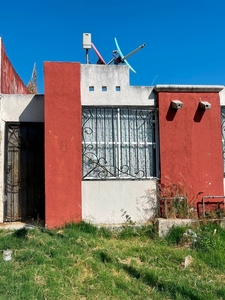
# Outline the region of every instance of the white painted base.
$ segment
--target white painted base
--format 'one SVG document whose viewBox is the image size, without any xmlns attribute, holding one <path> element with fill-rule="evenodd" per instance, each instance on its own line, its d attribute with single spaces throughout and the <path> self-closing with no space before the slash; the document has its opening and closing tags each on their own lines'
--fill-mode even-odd
<svg viewBox="0 0 225 300">
<path fill-rule="evenodd" d="M 82 219 L 95 224 L 119 224 L 124 223 L 130 220 L 131 221 L 139 224 L 143 224 L 153 217 L 154 217 L 158 209 L 156 193 L 156 180 L 141 181 L 110 180 L 106 181 L 82 181 Z"/>
</svg>

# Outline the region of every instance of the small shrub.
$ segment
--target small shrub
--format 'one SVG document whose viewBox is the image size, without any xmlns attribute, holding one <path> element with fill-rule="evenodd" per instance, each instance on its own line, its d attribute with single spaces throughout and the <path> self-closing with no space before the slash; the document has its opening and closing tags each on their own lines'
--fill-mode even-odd
<svg viewBox="0 0 225 300">
<path fill-rule="evenodd" d="M 79 232 L 89 234 L 95 235 L 97 233 L 98 229 L 97 227 L 89 223 L 82 221 L 78 223 L 71 223 L 67 224 L 64 228 L 65 230 L 66 231 L 70 230 L 74 232 Z"/>
<path fill-rule="evenodd" d="M 215 224 L 206 224 L 208 225 L 200 226 L 197 230 L 197 238 L 196 242 L 193 246 L 196 250 L 203 251 L 213 251 L 214 249 L 218 249 L 220 246 L 221 238 L 222 238 L 221 234 L 223 230 L 221 229 L 219 225 Z"/>
<path fill-rule="evenodd" d="M 27 238 L 28 233 L 28 229 L 24 227 L 24 228 L 19 229 L 14 232 L 13 235 L 18 238 Z"/>
<path fill-rule="evenodd" d="M 172 215 L 173 215 L 177 218 L 187 218 L 188 214 L 188 208 L 186 198 L 180 197 L 176 197 L 171 201 L 170 208 L 171 206 L 171 211 Z"/>
<path fill-rule="evenodd" d="M 181 242 L 184 234 L 187 229 L 186 227 L 176 226 L 174 226 L 170 231 L 166 237 L 166 239 L 169 245 L 174 244 L 179 245 Z"/>
<path fill-rule="evenodd" d="M 208 219 L 220 219 L 225 217 L 225 213 L 224 209 L 218 208 L 214 210 L 212 210 L 206 211 L 205 214 L 205 218 Z"/>
<path fill-rule="evenodd" d="M 139 236 L 139 234 L 136 228 L 132 226 L 123 226 L 122 231 L 121 229 L 118 233 L 118 238 L 123 239 L 127 239 L 137 236 Z"/>
<path fill-rule="evenodd" d="M 122 213 L 122 217 L 126 218 L 125 219 L 125 223 L 129 225 L 133 225 L 136 223 L 134 222 L 133 222 L 131 217 L 128 213 L 127 211 L 122 209 L 121 211 Z"/>
<path fill-rule="evenodd" d="M 193 197 L 190 195 L 189 190 L 185 183 L 180 182 L 176 183 L 174 183 L 169 180 L 167 183 L 162 183 L 158 185 L 158 195 L 160 200 L 161 206 L 161 215 L 167 218 L 188 218 L 193 217 L 190 208 L 189 210 L 189 205 L 192 201 Z"/>
<path fill-rule="evenodd" d="M 112 236 L 112 232 L 109 228 L 101 227 L 100 226 L 98 233 L 99 236 L 103 238 L 111 238 Z"/>
<path fill-rule="evenodd" d="M 147 236 L 148 236 L 152 239 L 158 239 L 159 237 L 157 228 L 154 224 L 153 226 L 148 226 L 147 229 L 148 231 L 146 232 Z"/>
</svg>

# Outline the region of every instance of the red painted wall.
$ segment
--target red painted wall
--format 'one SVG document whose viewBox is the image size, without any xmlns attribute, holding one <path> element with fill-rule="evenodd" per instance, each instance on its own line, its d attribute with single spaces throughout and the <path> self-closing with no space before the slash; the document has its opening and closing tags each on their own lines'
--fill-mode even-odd
<svg viewBox="0 0 225 300">
<path fill-rule="evenodd" d="M 1 75 L 0 82 L 0 93 L 7 94 L 29 94 L 29 92 L 27 88 L 14 69 L 6 54 L 4 46 L 1 39 L 0 38 L 1 50 L 1 66 L 0 77 Z"/>
<path fill-rule="evenodd" d="M 161 181 L 164 185 L 169 182 L 174 183 L 183 183 L 187 189 L 189 194 L 189 201 L 194 196 L 195 205 L 205 195 L 216 195 L 220 196 L 224 194 L 223 189 L 223 168 L 221 130 L 220 102 L 218 93 L 199 93 L 189 92 L 185 93 L 177 92 L 158 92 L 159 116 L 160 157 Z M 210 102 L 212 106 L 211 110 L 203 111 L 198 109 L 199 100 Z M 172 100 L 181 100 L 183 103 L 183 108 L 177 111 L 169 107 Z"/>
<path fill-rule="evenodd" d="M 47 62 L 44 64 L 45 84 L 45 96 L 44 100 L 45 118 L 45 193 L 46 200 L 45 213 L 45 223 L 48 228 L 52 228 L 61 226 L 66 223 L 73 221 L 77 222 L 81 220 L 81 190 L 82 168 L 82 147 L 81 124 L 81 110 L 80 87 L 80 63 L 55 63 Z"/>
</svg>

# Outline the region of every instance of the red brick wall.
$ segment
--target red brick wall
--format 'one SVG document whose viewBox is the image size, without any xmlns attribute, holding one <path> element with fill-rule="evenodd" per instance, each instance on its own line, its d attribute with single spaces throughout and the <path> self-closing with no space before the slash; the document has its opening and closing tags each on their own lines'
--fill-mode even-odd
<svg viewBox="0 0 225 300">
<path fill-rule="evenodd" d="M 82 168 L 82 148 L 81 125 L 81 110 L 80 87 L 80 63 L 55 63 L 48 62 L 44 64 L 45 84 L 45 96 L 44 100 L 45 118 L 45 185 L 46 217 L 45 223 L 48 228 L 52 228 L 57 227 L 69 222 L 81 220 L 81 190 Z"/>
</svg>

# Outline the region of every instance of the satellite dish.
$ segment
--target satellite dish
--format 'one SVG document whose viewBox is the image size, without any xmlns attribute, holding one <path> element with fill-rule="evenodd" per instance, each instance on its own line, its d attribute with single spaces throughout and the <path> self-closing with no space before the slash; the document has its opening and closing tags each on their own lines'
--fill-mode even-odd
<svg viewBox="0 0 225 300">
<path fill-rule="evenodd" d="M 116 44 L 117 51 L 119 55 L 114 61 L 114 64 L 118 65 L 120 63 L 124 63 L 130 68 L 131 72 L 132 70 L 135 74 L 136 72 L 127 61 L 126 59 L 128 56 L 128 55 L 125 57 L 122 52 L 120 48 L 116 38 L 113 40 L 115 40 L 115 44 Z M 133 54 L 129 55 L 130 56 Z"/>
<path fill-rule="evenodd" d="M 115 37 L 115 42 L 117 50 L 114 50 L 113 53 L 113 57 L 107 64 L 100 53 L 93 43 L 91 43 L 91 46 L 95 52 L 98 58 L 97 64 L 108 65 L 110 65 L 111 63 L 115 63 L 113 64 L 117 65 L 125 63 L 129 68 L 132 72 L 136 73 L 136 72 L 128 62 L 127 59 L 134 54 L 140 50 L 145 47 L 145 44 L 140 45 L 140 46 L 131 52 L 124 56 L 119 46 L 117 39 Z M 88 47 L 90 43 L 91 42 L 89 42 Z M 86 49 L 85 47 L 86 51 L 89 51 Z"/>
</svg>

